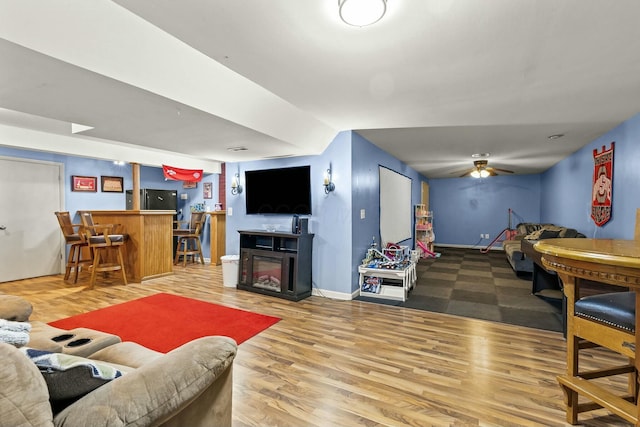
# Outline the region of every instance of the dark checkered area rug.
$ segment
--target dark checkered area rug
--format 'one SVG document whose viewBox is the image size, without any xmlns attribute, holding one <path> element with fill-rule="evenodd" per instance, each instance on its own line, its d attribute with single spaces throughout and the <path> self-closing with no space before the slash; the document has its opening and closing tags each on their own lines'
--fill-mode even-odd
<svg viewBox="0 0 640 427">
<path fill-rule="evenodd" d="M 532 278 L 530 274 L 516 275 L 507 260 L 504 252 L 497 250 L 484 254 L 478 249 L 436 247 L 436 251 L 442 255 L 438 258 L 421 259 L 417 267 L 417 282 L 415 288 L 410 292 L 408 300 L 404 302 L 382 300 L 361 297 L 357 299 L 461 316 L 505 323 L 547 330 L 562 332 L 562 318 L 561 301 L 559 293 L 552 298 L 532 295 Z"/>
</svg>

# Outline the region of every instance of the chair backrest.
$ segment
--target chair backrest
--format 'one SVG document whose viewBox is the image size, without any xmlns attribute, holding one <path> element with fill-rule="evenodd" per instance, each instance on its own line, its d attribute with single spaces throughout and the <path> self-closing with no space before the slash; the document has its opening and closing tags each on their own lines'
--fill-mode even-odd
<svg viewBox="0 0 640 427">
<path fill-rule="evenodd" d="M 65 238 L 76 234 L 75 230 L 74 230 L 73 226 L 69 212 L 55 212 L 55 213 L 63 234 Z"/>
<path fill-rule="evenodd" d="M 204 223 L 205 213 L 203 212 L 192 212 L 191 215 L 189 228 L 196 234 L 198 234 L 201 232 L 203 221 Z"/>
<path fill-rule="evenodd" d="M 83 226 L 87 228 L 87 230 L 90 234 L 94 236 L 98 234 L 95 229 L 95 224 L 93 220 L 91 212 L 88 212 L 84 211 L 80 213 L 80 216 Z"/>
</svg>

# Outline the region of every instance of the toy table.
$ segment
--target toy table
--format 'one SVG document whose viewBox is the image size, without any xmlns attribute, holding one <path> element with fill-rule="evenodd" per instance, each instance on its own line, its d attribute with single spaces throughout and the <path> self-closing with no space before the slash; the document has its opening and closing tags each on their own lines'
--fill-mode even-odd
<svg viewBox="0 0 640 427">
<path fill-rule="evenodd" d="M 402 301 L 406 301 L 409 291 L 415 286 L 416 280 L 416 263 L 412 262 L 404 269 L 396 269 L 372 268 L 362 265 L 358 267 L 359 277 L 359 295 L 365 297 L 386 299 Z M 377 277 L 382 279 L 382 283 L 379 288 L 379 292 L 367 292 L 362 290 L 362 288 L 366 277 Z M 395 284 L 385 284 L 385 279 L 394 279 Z"/>
</svg>

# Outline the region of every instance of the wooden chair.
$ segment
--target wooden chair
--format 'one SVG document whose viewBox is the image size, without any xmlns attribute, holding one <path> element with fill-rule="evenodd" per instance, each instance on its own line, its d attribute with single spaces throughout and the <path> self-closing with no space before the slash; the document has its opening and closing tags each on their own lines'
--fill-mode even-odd
<svg viewBox="0 0 640 427">
<path fill-rule="evenodd" d="M 638 404 L 638 376 L 635 366 L 635 304 L 636 296 L 635 292 L 616 292 L 579 297 L 579 279 L 570 285 L 571 296 L 567 298 L 568 329 L 567 334 L 567 374 L 558 376 L 558 381 L 564 391 L 566 400 L 566 420 L 571 424 L 578 424 L 578 413 L 604 408 L 635 424 L 640 414 Z M 604 347 L 621 355 L 628 361 L 614 366 L 605 366 L 597 369 L 585 370 L 580 367 L 580 351 L 596 347 Z M 627 375 L 627 389 L 625 393 L 616 392 L 604 382 L 597 380 L 618 375 Z M 579 396 L 586 397 L 589 402 L 579 402 Z"/>
<path fill-rule="evenodd" d="M 55 212 L 58 221 L 66 243 L 69 248 L 69 252 L 66 265 L 64 280 L 69 280 L 72 267 L 74 270 L 74 283 L 77 283 L 79 270 L 81 265 L 84 264 L 90 265 L 94 261 L 90 258 L 83 258 L 83 248 L 88 246 L 81 224 L 73 224 L 69 212 Z"/>
<path fill-rule="evenodd" d="M 204 259 L 201 246 L 200 235 L 206 218 L 204 212 L 192 212 L 188 227 L 190 228 L 180 228 L 181 222 L 177 220 L 176 225 L 173 231 L 173 236 L 177 237 L 176 252 L 174 264 L 178 264 L 181 255 L 183 258 L 183 266 L 186 266 L 187 258 L 189 255 L 195 263 L 195 255 L 199 256 L 200 263 L 204 265 Z"/>
<path fill-rule="evenodd" d="M 80 216 L 85 234 L 85 238 L 92 251 L 93 257 L 92 274 L 89 289 L 94 288 L 96 277 L 98 272 L 121 271 L 124 284 L 128 285 L 126 274 L 122 249 L 125 243 L 128 239 L 128 235 L 120 232 L 119 225 L 109 224 L 95 224 L 90 212 L 81 212 Z M 113 261 L 109 256 L 109 251 L 115 252 L 115 259 L 118 261 Z"/>
</svg>

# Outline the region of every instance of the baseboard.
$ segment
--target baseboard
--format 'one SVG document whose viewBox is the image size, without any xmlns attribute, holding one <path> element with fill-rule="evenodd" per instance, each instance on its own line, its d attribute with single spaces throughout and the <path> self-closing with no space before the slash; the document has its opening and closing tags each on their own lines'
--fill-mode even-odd
<svg viewBox="0 0 640 427">
<path fill-rule="evenodd" d="M 437 253 L 437 248 L 440 247 L 458 248 L 473 249 L 478 249 L 478 250 L 487 248 L 485 247 L 487 246 L 469 245 L 447 244 L 435 244 L 435 250 Z M 501 244 L 500 245 L 496 245 L 492 246 L 489 250 L 494 250 L 503 251 L 503 248 Z"/>
<path fill-rule="evenodd" d="M 355 297 L 359 295 L 359 290 L 357 289 L 350 294 L 348 293 L 332 291 L 315 288 L 312 288 L 312 296 L 318 296 L 331 299 L 342 300 L 351 300 L 355 298 Z"/>
</svg>

